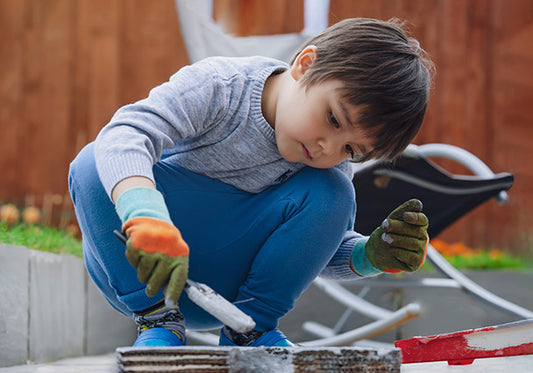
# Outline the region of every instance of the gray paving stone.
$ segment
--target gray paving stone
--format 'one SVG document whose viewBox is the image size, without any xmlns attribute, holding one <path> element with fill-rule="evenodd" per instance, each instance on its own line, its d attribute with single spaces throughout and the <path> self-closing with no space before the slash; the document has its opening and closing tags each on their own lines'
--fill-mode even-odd
<svg viewBox="0 0 533 373">
<path fill-rule="evenodd" d="M 405 302 L 417 301 L 421 304 L 424 314 L 405 324 L 402 328 L 402 339 L 417 335 L 429 335 L 501 324 L 519 320 L 522 318 L 503 311 L 461 291 L 448 289 L 437 290 L 428 288 L 416 289 L 405 289 Z M 464 271 L 467 276 L 481 286 L 497 295 L 528 309 L 533 309 L 533 293 L 531 285 L 533 281 L 533 272 L 519 272 L 495 270 L 484 270 L 482 271 Z"/>
<path fill-rule="evenodd" d="M 30 286 L 29 345 L 29 359 L 34 362 L 52 361 L 62 358 L 82 355 L 84 350 L 85 315 L 86 283 L 85 270 L 81 260 L 72 256 L 51 254 L 32 250 L 30 254 Z"/>
<path fill-rule="evenodd" d="M 504 312 L 458 289 L 422 288 L 418 287 L 401 289 L 376 287 L 372 289 L 365 298 L 375 304 L 390 310 L 394 310 L 411 302 L 418 302 L 422 308 L 421 315 L 390 331 L 371 338 L 377 341 L 391 343 L 395 340 L 409 338 L 413 336 L 430 335 L 500 324 L 516 321 L 522 318 Z M 296 303 L 295 308 L 280 320 L 280 328 L 292 341 L 301 342 L 317 338 L 306 332 L 302 327 L 303 321 L 315 321 L 332 328 L 347 309 L 333 300 L 313 284 Z M 533 273 L 498 270 L 484 270 L 482 271 L 467 271 L 463 273 L 469 278 L 497 295 L 528 309 L 533 309 Z M 354 311 L 346 322 L 342 332 L 366 325 L 374 320 Z M 436 273 L 419 272 L 408 275 L 404 278 L 417 279 L 425 277 L 443 278 Z M 364 288 L 355 281 L 344 283 L 344 286 L 356 294 Z"/>
<path fill-rule="evenodd" d="M 117 373 L 117 368 L 115 352 L 112 354 L 64 359 L 53 362 L 47 363 L 20 365 L 4 368 L 0 368 L 0 373 Z"/>
<path fill-rule="evenodd" d="M 27 359 L 28 331 L 28 284 L 29 250 L 23 247 L 0 244 L 0 281 L 1 287 L 0 316 L 0 366 L 8 366 L 18 364 L 25 363 Z"/>
<path fill-rule="evenodd" d="M 137 332 L 134 322 L 129 318 L 119 313 L 111 307 L 89 277 L 87 274 L 88 288 L 87 319 L 87 349 L 86 353 L 89 355 L 96 355 L 114 351 L 118 347 L 131 346 L 135 340 Z"/>
</svg>

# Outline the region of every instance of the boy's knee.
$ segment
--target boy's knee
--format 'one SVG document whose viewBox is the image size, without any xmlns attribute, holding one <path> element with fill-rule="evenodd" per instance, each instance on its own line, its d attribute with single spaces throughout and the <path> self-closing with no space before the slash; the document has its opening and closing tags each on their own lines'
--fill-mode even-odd
<svg viewBox="0 0 533 373">
<path fill-rule="evenodd" d="M 317 205 L 316 207 L 325 210 L 324 212 L 333 211 L 336 215 L 340 214 L 352 217 L 355 210 L 355 192 L 354 187 L 350 179 L 341 171 L 335 168 L 327 169 L 319 169 L 307 168 L 302 171 L 302 181 L 301 186 Z"/>
<path fill-rule="evenodd" d="M 69 190 L 73 201 L 75 198 L 75 194 L 81 192 L 84 190 L 89 190 L 94 188 L 96 183 L 100 184 L 99 178 L 97 172 L 94 157 L 93 144 L 91 143 L 82 149 L 71 163 L 69 168 L 68 179 Z"/>
<path fill-rule="evenodd" d="M 90 143 L 81 150 L 70 164 L 68 178 L 69 176 L 69 183 L 74 179 L 81 178 L 85 176 L 91 177 L 92 173 L 96 171 L 96 167 L 94 157 L 93 143 Z"/>
</svg>

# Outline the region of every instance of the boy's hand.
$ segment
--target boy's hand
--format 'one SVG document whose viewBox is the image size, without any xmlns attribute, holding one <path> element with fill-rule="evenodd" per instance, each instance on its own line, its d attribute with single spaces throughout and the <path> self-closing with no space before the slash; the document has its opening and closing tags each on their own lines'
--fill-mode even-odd
<svg viewBox="0 0 533 373">
<path fill-rule="evenodd" d="M 424 262 L 427 250 L 428 238 L 427 232 L 428 222 L 426 215 L 421 212 L 423 207 L 421 201 L 413 199 L 404 203 L 393 211 L 383 222 L 381 226 L 374 230 L 370 236 L 365 246 L 366 254 L 369 261 L 373 266 L 386 272 L 396 272 L 403 271 L 412 272 L 418 269 Z"/>
<path fill-rule="evenodd" d="M 142 283 L 147 283 L 146 292 L 147 296 L 155 296 L 160 289 L 166 287 L 166 299 L 176 305 L 185 285 L 188 274 L 189 256 L 189 248 L 178 229 L 171 223 L 153 217 L 133 217 L 125 222 L 122 228 L 127 237 L 126 257 L 132 266 L 137 269 L 138 278 Z"/>
</svg>

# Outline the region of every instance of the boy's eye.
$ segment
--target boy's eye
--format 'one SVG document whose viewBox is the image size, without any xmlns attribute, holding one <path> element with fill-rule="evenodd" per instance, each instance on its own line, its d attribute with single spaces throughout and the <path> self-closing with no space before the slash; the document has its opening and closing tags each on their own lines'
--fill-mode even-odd
<svg viewBox="0 0 533 373">
<path fill-rule="evenodd" d="M 332 112 L 330 112 L 329 115 L 329 120 L 332 125 L 336 128 L 339 128 L 340 126 L 340 125 L 336 118 Z"/>
<path fill-rule="evenodd" d="M 363 152 L 358 146 L 355 150 L 351 145 L 346 145 L 345 148 L 346 154 L 350 155 L 350 160 L 353 162 L 358 162 L 362 161 L 365 156 L 364 150 Z"/>
<path fill-rule="evenodd" d="M 349 157 L 351 158 L 355 158 L 356 155 L 354 150 L 353 149 L 350 145 L 346 145 L 345 148 L 346 153 L 351 156 Z"/>
</svg>

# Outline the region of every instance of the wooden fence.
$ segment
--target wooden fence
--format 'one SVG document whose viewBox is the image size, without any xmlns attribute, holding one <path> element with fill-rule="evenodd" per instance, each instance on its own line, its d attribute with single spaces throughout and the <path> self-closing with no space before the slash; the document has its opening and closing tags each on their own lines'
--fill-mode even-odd
<svg viewBox="0 0 533 373">
<path fill-rule="evenodd" d="M 0 201 L 20 202 L 27 197 L 66 193 L 68 164 L 83 145 L 92 140 L 118 107 L 146 96 L 150 88 L 164 81 L 179 68 L 188 63 L 173 0 L 0 0 L 0 176 Z M 411 29 L 437 65 L 437 76 L 426 122 L 415 143 L 444 142 L 462 147 L 476 154 L 498 172 L 512 172 L 516 179 L 509 204 L 500 208 L 492 200 L 457 222 L 442 235 L 448 242 L 461 240 L 470 245 L 494 246 L 519 251 L 532 246 L 533 172 L 531 168 L 533 131 L 533 0 L 330 0 L 330 23 L 349 17 L 402 18 L 409 22 Z M 273 32 L 289 32 L 303 24 L 301 0 L 295 6 L 293 1 L 216 0 L 216 17 L 228 29 L 240 34 L 248 32 L 252 23 L 254 33 L 266 33 L 275 25 Z M 285 22 L 264 22 L 281 16 Z M 284 5 L 290 17 L 279 9 Z M 237 9 L 240 17 L 230 17 Z"/>
</svg>

